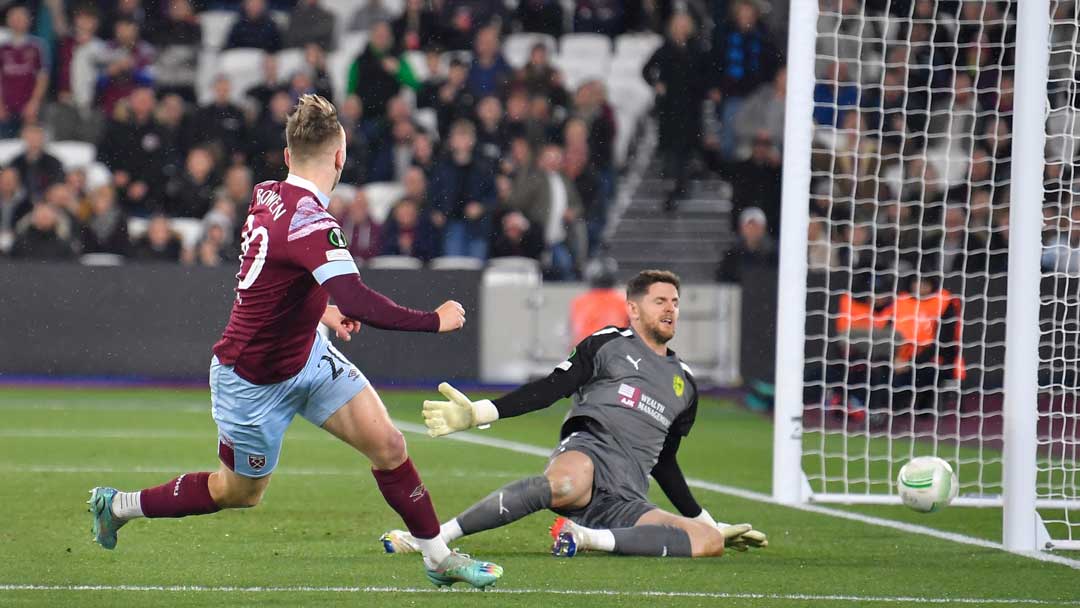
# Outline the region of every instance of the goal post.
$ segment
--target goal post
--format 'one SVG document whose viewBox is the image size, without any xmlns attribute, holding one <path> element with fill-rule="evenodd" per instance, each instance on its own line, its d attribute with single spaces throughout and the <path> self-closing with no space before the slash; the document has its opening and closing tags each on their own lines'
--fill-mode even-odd
<svg viewBox="0 0 1080 608">
<path fill-rule="evenodd" d="M 859 2 L 852 0 L 792 0 L 790 15 L 778 306 L 772 497 L 779 502 L 900 503 L 895 482 L 898 469 L 914 456 L 936 455 L 951 463 L 961 482 L 957 506 L 1003 508 L 1003 545 L 1010 550 L 1080 549 L 1080 170 L 1080 70 L 1080 2 L 1065 0 Z"/>
</svg>

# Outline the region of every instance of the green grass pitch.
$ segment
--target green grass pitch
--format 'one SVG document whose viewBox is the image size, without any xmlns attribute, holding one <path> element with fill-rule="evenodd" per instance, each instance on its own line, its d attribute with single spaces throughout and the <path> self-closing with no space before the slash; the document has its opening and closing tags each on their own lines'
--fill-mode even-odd
<svg viewBox="0 0 1080 608">
<path fill-rule="evenodd" d="M 507 572 L 493 594 L 456 589 L 437 593 L 424 578 L 419 557 L 383 555 L 379 534 L 401 524 L 379 495 L 362 457 L 299 418 L 290 429 L 277 472 L 262 505 L 254 509 L 179 520 L 136 521 L 121 530 L 119 547 L 110 553 L 91 543 L 85 501 L 94 484 L 133 489 L 159 484 L 184 471 L 211 470 L 217 466 L 214 428 L 205 391 L 161 389 L 117 390 L 0 389 L 0 606 L 366 606 L 665 606 L 901 606 L 926 604 L 928 600 L 982 600 L 964 605 L 1080 605 L 1080 570 L 981 548 L 701 490 L 697 498 L 720 520 L 751 523 L 770 534 L 769 549 L 702 560 L 619 557 L 593 553 L 562 561 L 549 556 L 551 513 L 537 514 L 508 527 L 459 540 L 459 548 L 502 564 Z M 771 422 L 721 401 L 706 400 L 679 460 L 690 477 L 762 492 L 770 490 Z M 505 482 L 542 471 L 544 458 L 406 432 L 410 449 L 444 521 Z M 899 507 L 847 507 L 862 512 L 1000 542 L 1000 510 L 952 508 L 935 515 L 919 515 Z M 475 433 L 549 448 L 555 444 L 564 404 Z M 418 423 L 421 393 L 387 392 L 382 395 L 395 419 Z M 656 504 L 671 508 L 657 490 Z M 202 588 L 198 590 L 159 589 L 177 586 Z"/>
</svg>

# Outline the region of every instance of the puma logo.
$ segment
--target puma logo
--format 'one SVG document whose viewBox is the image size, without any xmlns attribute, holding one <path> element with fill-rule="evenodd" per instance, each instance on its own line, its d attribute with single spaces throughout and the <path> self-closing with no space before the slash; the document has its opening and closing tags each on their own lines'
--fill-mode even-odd
<svg viewBox="0 0 1080 608">
<path fill-rule="evenodd" d="M 504 513 L 508 514 L 510 513 L 509 509 L 505 508 L 503 505 L 503 492 L 499 492 L 499 514 L 501 515 Z"/>
<path fill-rule="evenodd" d="M 630 355 L 626 355 L 626 359 L 636 368 L 634 369 L 639 371 L 639 364 L 642 359 L 638 358 L 637 360 L 633 359 Z"/>
</svg>

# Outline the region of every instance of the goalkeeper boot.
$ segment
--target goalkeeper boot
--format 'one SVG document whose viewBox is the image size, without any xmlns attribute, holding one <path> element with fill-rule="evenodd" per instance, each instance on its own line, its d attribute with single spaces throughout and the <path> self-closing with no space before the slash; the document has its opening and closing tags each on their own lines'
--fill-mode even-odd
<svg viewBox="0 0 1080 608">
<path fill-rule="evenodd" d="M 117 543 L 117 530 L 128 522 L 116 517 L 112 511 L 112 503 L 118 491 L 109 487 L 95 487 L 90 491 L 91 496 L 87 502 L 90 506 L 88 510 L 93 516 L 92 532 L 94 536 L 94 540 L 104 548 L 109 550 L 114 549 Z"/>
<path fill-rule="evenodd" d="M 559 517 L 554 521 L 553 525 L 549 528 L 549 532 L 553 538 L 552 555 L 556 557 L 574 557 L 579 551 L 584 549 L 583 536 L 577 526 L 570 519 L 563 517 Z"/>
<path fill-rule="evenodd" d="M 380 539 L 387 554 L 408 553 L 420 552 L 420 548 L 415 538 L 408 532 L 401 530 L 392 530 L 383 534 Z"/>
<path fill-rule="evenodd" d="M 457 582 L 465 582 L 478 589 L 482 589 L 495 583 L 503 575 L 503 568 L 496 564 L 473 559 L 468 555 L 455 550 L 435 569 L 428 568 L 426 572 L 428 579 L 438 587 L 450 586 Z"/>
</svg>

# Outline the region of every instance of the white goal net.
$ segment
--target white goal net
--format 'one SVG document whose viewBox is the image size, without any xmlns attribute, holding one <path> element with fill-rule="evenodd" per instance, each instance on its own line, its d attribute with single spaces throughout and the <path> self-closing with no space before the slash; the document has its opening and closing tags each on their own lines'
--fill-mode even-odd
<svg viewBox="0 0 1080 608">
<path fill-rule="evenodd" d="M 1000 506 L 1004 485 L 1006 315 L 1011 213 L 1018 204 L 1043 206 L 1043 242 L 1027 244 L 1038 248 L 1043 268 L 1039 319 L 1029 328 L 1040 335 L 1038 377 L 1036 495 L 1042 519 L 1057 547 L 1080 541 L 1080 202 L 1080 175 L 1074 166 L 1080 153 L 1080 46 L 1077 2 L 1051 0 L 1043 191 L 1020 195 L 1013 189 L 1013 138 L 1019 1 L 913 0 L 874 2 L 819 0 L 816 26 L 810 180 L 801 462 L 813 501 L 899 503 L 895 479 L 899 468 L 914 456 L 936 455 L 950 462 L 960 479 L 959 505 Z"/>
</svg>

